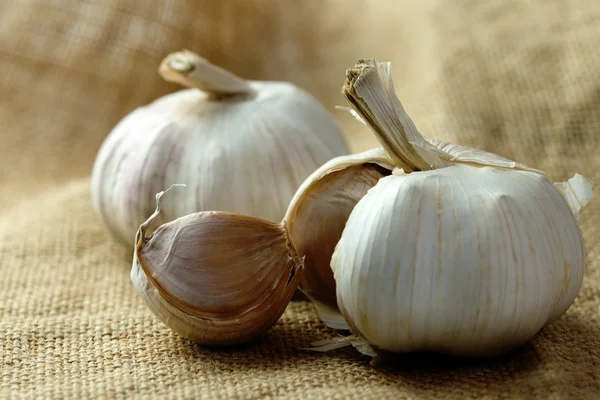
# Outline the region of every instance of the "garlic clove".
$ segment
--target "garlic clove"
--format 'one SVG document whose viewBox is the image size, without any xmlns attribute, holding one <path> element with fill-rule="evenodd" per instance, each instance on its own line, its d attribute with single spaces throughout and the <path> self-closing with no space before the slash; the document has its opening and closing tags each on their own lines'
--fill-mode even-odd
<svg viewBox="0 0 600 400">
<path fill-rule="evenodd" d="M 354 155 L 338 157 L 325 164 L 311 175 L 297 192 L 289 207 L 284 219 L 290 236 L 299 254 L 305 257 L 305 269 L 304 276 L 299 289 L 310 298 L 317 308 L 321 319 L 329 326 L 336 329 L 347 329 L 347 325 L 337 309 L 335 283 L 330 265 L 331 257 L 344 228 L 349 215 L 356 204 L 379 179 L 390 174 L 390 161 L 381 147 Z"/>
<path fill-rule="evenodd" d="M 287 235 L 284 225 L 270 222 L 251 217 L 222 212 L 200 212 L 181 217 L 159 227 L 150 235 L 146 234 L 148 226 L 158 216 L 162 192 L 157 195 L 157 210 L 140 228 L 137 235 L 131 277 L 134 285 L 153 313 L 166 325 L 181 336 L 198 343 L 212 345 L 228 345 L 250 341 L 266 331 L 280 318 L 302 278 L 303 265 Z"/>
</svg>

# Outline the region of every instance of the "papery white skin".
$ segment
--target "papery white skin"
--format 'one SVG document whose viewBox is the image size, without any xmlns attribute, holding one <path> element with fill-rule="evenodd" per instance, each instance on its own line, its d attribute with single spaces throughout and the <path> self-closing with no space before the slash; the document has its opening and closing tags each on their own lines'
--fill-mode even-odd
<svg viewBox="0 0 600 400">
<path fill-rule="evenodd" d="M 499 353 L 529 340 L 547 323 L 562 315 L 575 299 L 582 283 L 585 256 L 584 245 L 578 226 L 567 204 L 553 185 L 542 175 L 525 171 L 509 171 L 486 167 L 478 168 L 463 164 L 436 170 L 393 175 L 382 179 L 355 207 L 333 256 L 332 265 L 337 286 L 338 304 L 353 330 L 378 348 L 397 352 L 425 350 L 464 355 L 489 355 Z"/>
<path fill-rule="evenodd" d="M 161 224 L 190 213 L 205 210 L 229 211 L 252 216 L 275 222 L 281 220 L 295 191 L 314 170 L 330 159 L 350 152 L 340 129 L 329 113 L 311 95 L 289 83 L 247 81 L 253 95 L 215 99 L 197 89 L 185 89 L 163 97 L 125 117 L 111 132 L 99 151 L 92 174 L 92 195 L 94 207 L 108 229 L 129 244 L 138 227 L 154 209 L 154 194 L 175 182 L 187 184 L 187 189 L 180 191 L 165 199 L 162 213 L 157 222 Z"/>
</svg>

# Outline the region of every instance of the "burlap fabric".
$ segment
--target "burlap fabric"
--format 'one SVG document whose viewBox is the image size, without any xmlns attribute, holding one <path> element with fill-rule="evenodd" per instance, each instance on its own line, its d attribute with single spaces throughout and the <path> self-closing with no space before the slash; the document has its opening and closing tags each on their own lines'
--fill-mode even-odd
<svg viewBox="0 0 600 400">
<path fill-rule="evenodd" d="M 351 350 L 320 354 L 298 350 L 313 340 L 331 337 L 308 302 L 292 302 L 278 324 L 261 340 L 233 349 L 206 349 L 175 336 L 150 314 L 129 282 L 131 250 L 120 246 L 102 230 L 89 201 L 89 174 L 96 150 L 111 127 L 128 111 L 176 88 L 161 82 L 155 71 L 164 54 L 187 47 L 248 78 L 290 79 L 317 95 L 344 125 L 356 151 L 375 144 L 367 131 L 349 116 L 333 111 L 334 104 L 344 104 L 339 92 L 346 69 L 361 56 L 393 61 L 397 91 L 425 135 L 484 148 L 545 170 L 551 179 L 563 180 L 578 171 L 600 183 L 600 67 L 600 4 L 595 0 L 515 0 L 426 2 L 409 8 L 392 2 L 328 1 L 201 1 L 67 0 L 47 2 L 17 0 L 0 3 L 0 398 L 286 398 L 392 399 L 458 398 L 600 399 L 600 201 L 596 198 L 584 212 L 582 226 L 589 255 L 585 283 L 575 304 L 563 318 L 543 330 L 531 343 L 499 359 L 468 362 L 436 356 L 404 355 L 384 369 L 375 369 Z"/>
</svg>

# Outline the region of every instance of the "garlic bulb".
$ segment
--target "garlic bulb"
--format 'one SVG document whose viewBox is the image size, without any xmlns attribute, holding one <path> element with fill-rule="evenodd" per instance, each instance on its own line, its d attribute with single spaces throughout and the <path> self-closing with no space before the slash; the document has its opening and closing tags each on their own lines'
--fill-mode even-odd
<svg viewBox="0 0 600 400">
<path fill-rule="evenodd" d="M 307 176 L 326 161 L 349 152 L 346 142 L 337 124 L 330 115 L 310 94 L 287 82 L 246 81 L 208 62 L 192 52 L 184 51 L 168 55 L 158 70 L 164 79 L 182 84 L 188 88 L 163 97 L 129 114 L 112 130 L 99 151 L 92 173 L 92 196 L 94 208 L 106 227 L 115 235 L 129 244 L 139 225 L 154 210 L 154 195 L 173 182 L 186 183 L 189 188 L 165 199 L 158 222 L 163 223 L 184 215 L 203 210 L 220 210 L 253 216 L 271 221 L 280 221 L 294 193 Z"/>
<path fill-rule="evenodd" d="M 166 325 L 181 336 L 198 343 L 212 345 L 229 345 L 250 341 L 266 331 L 280 318 L 302 278 L 303 265 L 287 235 L 284 226 L 255 218 L 224 212 L 207 211 L 190 214 L 160 226 L 151 235 L 147 235 L 147 229 L 160 213 L 160 198 L 165 192 L 156 194 L 156 211 L 140 227 L 137 233 L 131 276 L 132 282 L 152 312 Z"/>
<path fill-rule="evenodd" d="M 542 327 L 563 315 L 574 301 L 581 286 L 585 267 L 584 241 L 577 223 L 580 209 L 593 197 L 592 182 L 578 174 L 566 182 L 553 184 L 540 171 L 487 152 L 423 138 L 408 116 L 394 92 L 389 63 L 381 63 L 373 59 L 364 59 L 348 71 L 343 93 L 355 111 L 376 135 L 383 148 L 353 156 L 334 159 L 310 176 L 297 193 L 286 216 L 292 239 L 301 256 L 306 255 L 305 276 L 301 286 L 315 302 L 324 321 L 331 327 L 351 330 L 354 336 L 318 343 L 316 350 L 328 350 L 350 344 L 366 354 L 374 355 L 380 352 L 430 351 L 463 356 L 489 356 L 507 351 L 531 339 Z M 323 253 L 314 238 L 306 238 L 306 232 L 324 230 L 318 216 L 319 204 L 335 203 L 335 196 L 351 192 L 357 181 L 362 182 L 351 201 L 346 201 L 328 236 L 335 244 L 328 273 L 326 260 L 333 245 L 327 242 Z M 313 210 L 310 220 L 298 217 L 300 209 Z M 320 219 L 332 217 L 331 211 L 324 211 Z M 296 231 L 294 226 L 301 219 L 304 225 Z M 331 288 L 335 286 L 335 305 L 332 300 Z M 311 252 L 319 253 L 319 260 Z"/>
</svg>

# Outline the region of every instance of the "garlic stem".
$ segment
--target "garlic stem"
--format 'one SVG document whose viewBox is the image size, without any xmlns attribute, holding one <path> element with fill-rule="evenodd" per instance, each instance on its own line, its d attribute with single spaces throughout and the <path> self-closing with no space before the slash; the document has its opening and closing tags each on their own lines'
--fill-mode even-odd
<svg viewBox="0 0 600 400">
<path fill-rule="evenodd" d="M 342 93 L 351 106 L 371 128 L 387 153 L 397 164 L 407 172 L 440 168 L 451 164 L 439 156 L 440 152 L 426 141 L 407 114 L 395 93 L 390 71 L 390 62 L 383 63 L 373 59 L 361 59 L 354 67 L 348 70 Z"/>
<path fill-rule="evenodd" d="M 217 98 L 227 96 L 238 95 L 255 96 L 255 91 L 247 81 L 226 70 L 211 63 L 197 54 L 188 50 L 183 50 L 168 55 L 161 63 L 159 69 L 159 73 L 166 81 L 178 83 L 186 87 L 198 89 L 212 95 Z"/>
</svg>

